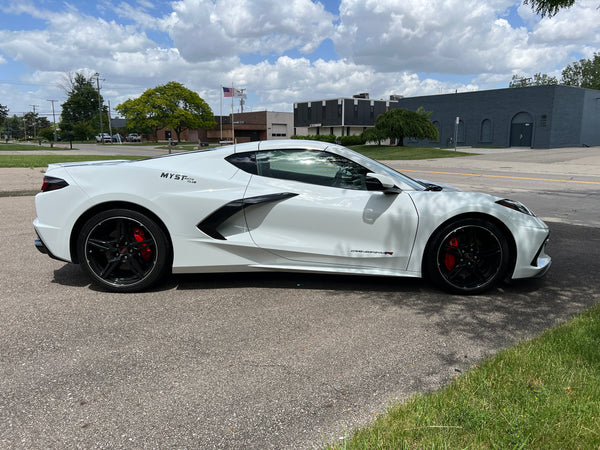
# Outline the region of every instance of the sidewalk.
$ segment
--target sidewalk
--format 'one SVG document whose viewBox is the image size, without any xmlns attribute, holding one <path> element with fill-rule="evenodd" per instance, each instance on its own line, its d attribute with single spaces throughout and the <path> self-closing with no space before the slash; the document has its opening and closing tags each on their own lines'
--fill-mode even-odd
<svg viewBox="0 0 600 450">
<path fill-rule="evenodd" d="M 433 171 L 486 171 L 505 172 L 515 174 L 521 173 L 536 174 L 554 174 L 566 177 L 580 176 L 587 177 L 600 177 L 600 146 L 590 148 L 530 149 L 458 149 L 474 155 L 465 157 L 399 161 L 389 161 L 390 165 L 400 170 L 414 167 L 427 168 Z M 26 195 L 34 195 L 39 192 L 43 181 L 43 173 L 45 168 L 0 168 L 0 197 Z M 118 159 L 117 155 L 112 159 Z"/>
<path fill-rule="evenodd" d="M 414 167 L 429 167 L 433 170 L 487 171 L 500 172 L 515 174 L 523 173 L 532 174 L 549 174 L 560 175 L 564 177 L 571 176 L 600 177 L 600 147 L 593 147 L 587 148 L 580 147 L 576 148 L 542 149 L 457 149 L 466 152 L 473 153 L 473 156 L 464 157 L 390 162 L 393 167 L 401 171 L 401 167 L 409 168 Z"/>
</svg>

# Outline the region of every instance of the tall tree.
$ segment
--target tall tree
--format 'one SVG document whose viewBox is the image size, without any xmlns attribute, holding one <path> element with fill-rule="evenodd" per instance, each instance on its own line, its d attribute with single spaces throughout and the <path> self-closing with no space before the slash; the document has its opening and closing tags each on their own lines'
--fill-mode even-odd
<svg viewBox="0 0 600 450">
<path fill-rule="evenodd" d="M 562 73 L 562 84 L 592 89 L 600 90 L 600 52 L 594 54 L 593 59 L 582 59 L 579 61 L 567 66 Z"/>
<path fill-rule="evenodd" d="M 216 125 L 212 111 L 207 103 L 196 93 L 186 88 L 180 83 L 172 81 L 152 89 L 147 89 L 138 99 L 129 99 L 115 108 L 127 119 L 128 128 L 143 131 L 151 130 L 154 136 L 160 128 L 169 128 L 175 131 L 179 142 L 182 130 L 200 128 L 213 129 Z"/>
<path fill-rule="evenodd" d="M 23 118 L 14 115 L 5 119 L 4 128 L 6 134 L 14 139 L 19 139 L 23 137 L 25 132 L 23 122 Z"/>
<path fill-rule="evenodd" d="M 397 146 L 402 146 L 404 138 L 431 139 L 437 140 L 439 135 L 437 129 L 429 119 L 432 113 L 426 111 L 420 107 L 416 112 L 403 109 L 394 109 L 378 116 L 375 125 L 377 132 L 377 136 L 382 136 L 397 141 Z"/>
<path fill-rule="evenodd" d="M 62 105 L 61 123 L 59 128 L 67 133 L 73 133 L 74 125 L 86 123 L 93 126 L 94 120 L 96 121 L 97 127 L 93 127 L 99 129 L 99 102 L 103 102 L 92 82 L 92 77 L 88 78 L 81 73 L 76 73 L 73 78 L 72 84 L 67 99 Z M 77 136 L 80 138 L 87 138 L 90 136 Z M 103 115 L 107 113 L 103 107 Z"/>
<path fill-rule="evenodd" d="M 1 125 L 8 116 L 8 114 L 9 110 L 8 107 L 0 104 L 0 123 Z"/>
<path fill-rule="evenodd" d="M 545 74 L 540 73 L 536 73 L 533 77 L 527 77 L 523 75 L 517 74 L 513 74 L 512 80 L 509 84 L 509 88 L 515 88 L 532 86 L 553 85 L 558 85 L 559 83 L 556 77 Z"/>
<path fill-rule="evenodd" d="M 542 17 L 546 16 L 551 17 L 558 13 L 562 9 L 571 7 L 575 2 L 575 0 L 523 0 L 523 4 L 529 4 L 536 13 L 541 15 Z"/>
</svg>

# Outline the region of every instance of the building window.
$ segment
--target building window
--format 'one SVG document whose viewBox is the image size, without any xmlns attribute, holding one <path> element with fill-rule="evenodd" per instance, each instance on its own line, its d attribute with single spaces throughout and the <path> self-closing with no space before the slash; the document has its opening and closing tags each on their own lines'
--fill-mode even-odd
<svg viewBox="0 0 600 450">
<path fill-rule="evenodd" d="M 546 116 L 545 114 L 541 116 L 540 125 L 540 127 L 546 127 L 547 125 L 547 114 Z"/>
<path fill-rule="evenodd" d="M 484 143 L 488 143 L 492 142 L 492 123 L 490 119 L 485 119 L 481 122 L 480 137 L 480 142 Z"/>
<path fill-rule="evenodd" d="M 354 107 L 354 119 L 357 120 L 358 118 L 358 104 L 355 104 Z"/>
</svg>

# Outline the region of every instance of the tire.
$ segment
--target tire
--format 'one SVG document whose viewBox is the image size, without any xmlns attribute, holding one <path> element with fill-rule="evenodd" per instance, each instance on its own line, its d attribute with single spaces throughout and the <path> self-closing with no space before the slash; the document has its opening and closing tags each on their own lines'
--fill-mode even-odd
<svg viewBox="0 0 600 450">
<path fill-rule="evenodd" d="M 462 294 L 478 294 L 490 289 L 505 277 L 510 257 L 509 252 L 509 246 L 505 235 L 495 224 L 487 220 L 478 218 L 463 218 L 450 223 L 435 233 L 431 241 L 426 254 L 426 271 L 430 278 L 439 286 L 448 292 Z"/>
<path fill-rule="evenodd" d="M 134 292 L 146 289 L 158 282 L 170 269 L 171 252 L 167 237 L 161 227 L 149 217 L 136 211 L 125 209 L 112 209 L 97 214 L 88 219 L 83 226 L 77 241 L 77 250 L 81 266 L 96 284 L 107 290 L 114 292 Z"/>
</svg>

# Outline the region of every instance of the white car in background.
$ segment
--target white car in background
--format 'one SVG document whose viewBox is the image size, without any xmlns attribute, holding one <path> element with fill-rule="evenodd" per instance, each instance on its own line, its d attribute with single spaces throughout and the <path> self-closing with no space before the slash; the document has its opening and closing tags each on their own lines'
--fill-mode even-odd
<svg viewBox="0 0 600 450">
<path fill-rule="evenodd" d="M 141 142 L 141 136 L 137 133 L 129 133 L 126 139 L 129 142 Z"/>
<path fill-rule="evenodd" d="M 95 136 L 96 142 L 112 142 L 112 138 L 111 138 L 110 134 L 106 133 L 101 133 Z"/>
<path fill-rule="evenodd" d="M 426 277 L 452 293 L 473 294 L 485 291 L 503 280 L 543 276 L 552 263 L 545 251 L 549 228 L 522 203 L 485 194 L 465 192 L 415 180 L 340 145 L 298 140 L 278 140 L 257 142 L 169 155 L 143 160 L 50 164 L 45 175 L 42 190 L 36 197 L 36 248 L 60 260 L 80 264 L 94 283 L 110 291 L 129 292 L 150 288 L 168 273 L 271 271 L 303 271 L 385 276 Z"/>
</svg>

